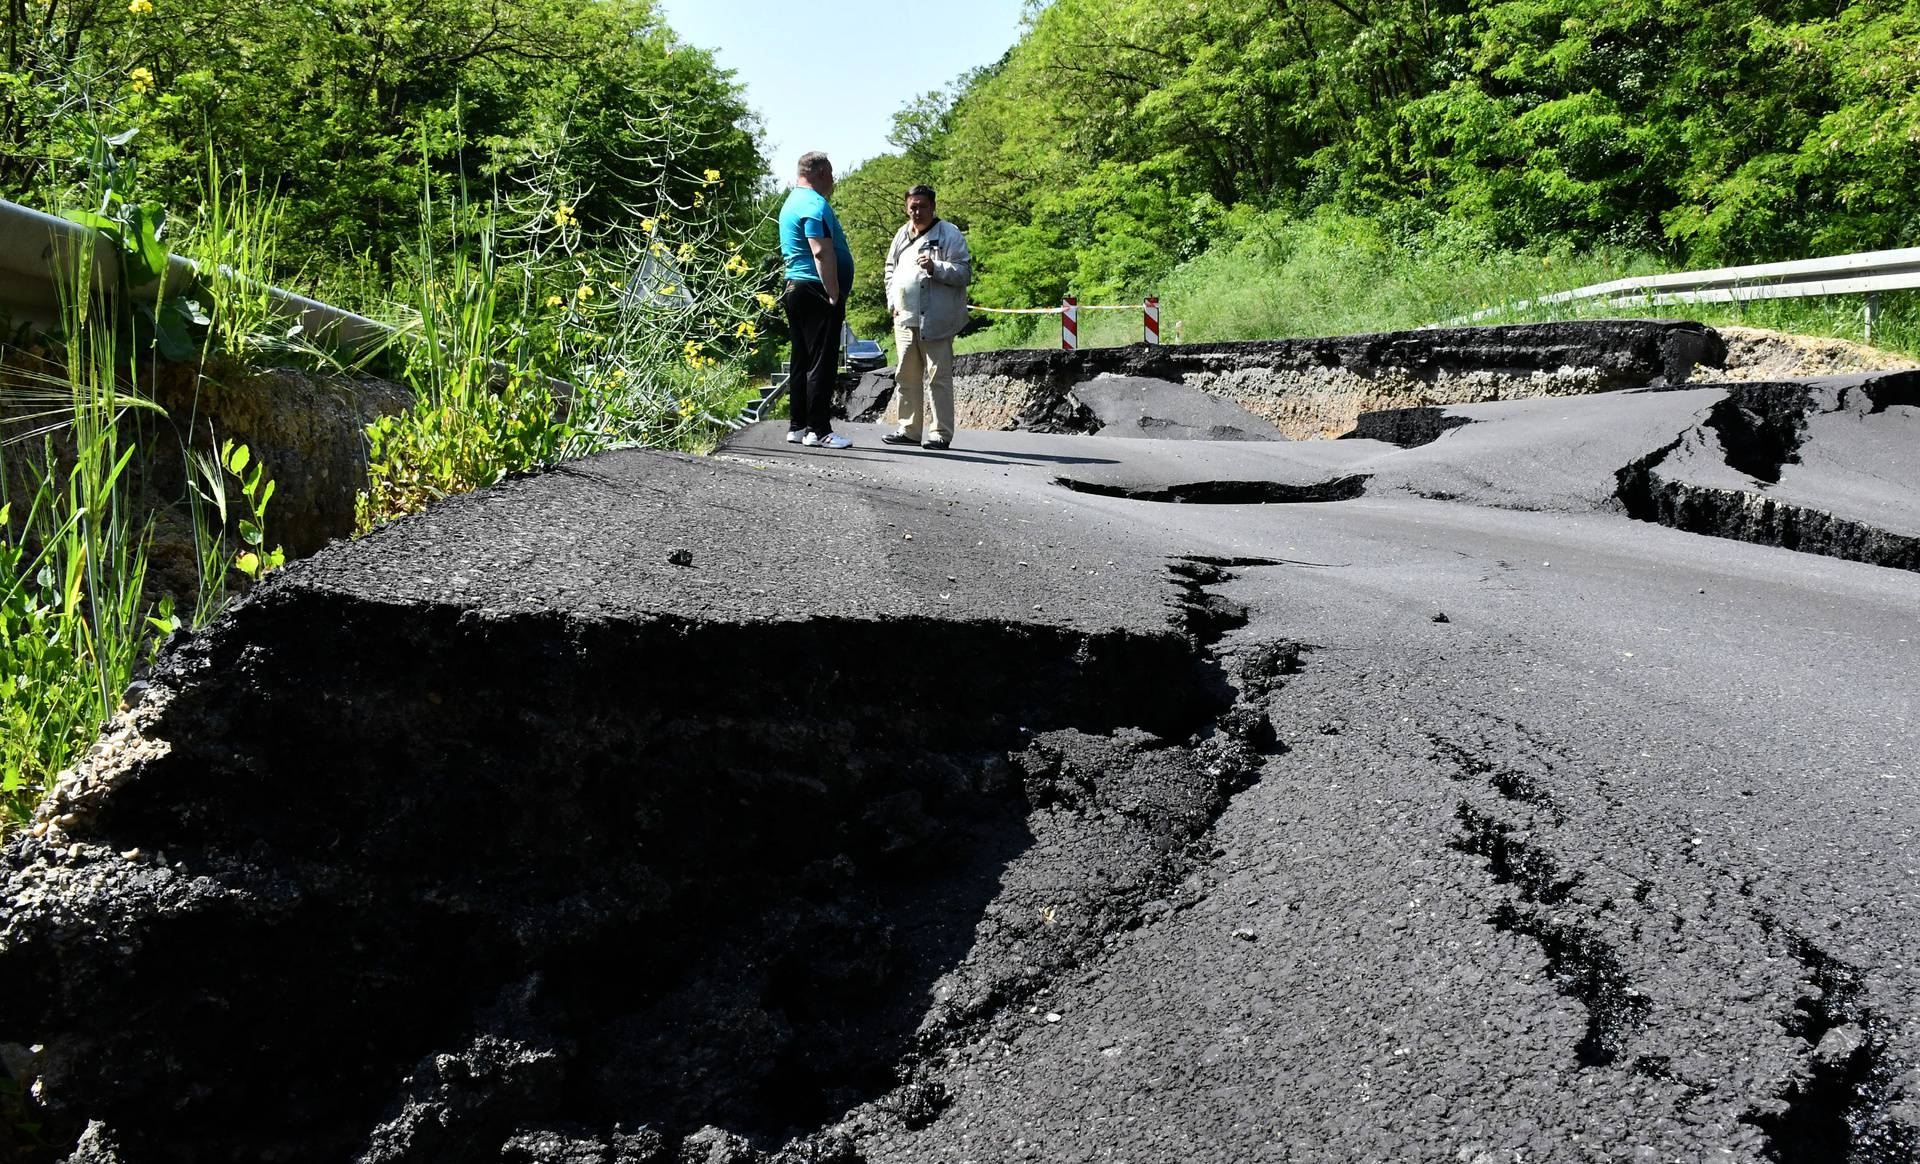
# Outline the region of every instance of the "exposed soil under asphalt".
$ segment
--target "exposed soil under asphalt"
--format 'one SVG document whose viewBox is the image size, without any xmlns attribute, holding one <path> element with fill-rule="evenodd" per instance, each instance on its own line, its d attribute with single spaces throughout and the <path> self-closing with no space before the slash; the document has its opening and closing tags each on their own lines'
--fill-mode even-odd
<svg viewBox="0 0 1920 1164">
<path fill-rule="evenodd" d="M 1864 372 L 1920 369 L 1920 362 L 1908 356 L 1830 337 L 1810 337 L 1757 328 L 1721 326 L 1714 329 L 1726 343 L 1727 354 L 1724 368 L 1702 368 L 1693 375 L 1695 382 L 1758 381 L 1855 374 Z"/>
</svg>

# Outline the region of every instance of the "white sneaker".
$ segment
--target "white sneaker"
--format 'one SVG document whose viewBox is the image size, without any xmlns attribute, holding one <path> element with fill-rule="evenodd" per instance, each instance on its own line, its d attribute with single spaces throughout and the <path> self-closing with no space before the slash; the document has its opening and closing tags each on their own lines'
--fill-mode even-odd
<svg viewBox="0 0 1920 1164">
<path fill-rule="evenodd" d="M 796 444 L 803 443 L 802 431 L 797 429 L 789 429 L 786 434 L 785 438 L 787 442 Z"/>
<path fill-rule="evenodd" d="M 852 447 L 853 441 L 838 433 L 831 433 L 824 437 L 809 431 L 801 442 L 804 446 L 839 450 Z"/>
</svg>

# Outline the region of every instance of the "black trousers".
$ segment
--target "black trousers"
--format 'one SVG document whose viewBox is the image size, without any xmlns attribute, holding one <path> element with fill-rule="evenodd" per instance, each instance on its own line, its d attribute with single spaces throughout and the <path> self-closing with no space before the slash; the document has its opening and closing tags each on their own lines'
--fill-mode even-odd
<svg viewBox="0 0 1920 1164">
<path fill-rule="evenodd" d="M 845 316 L 845 300 L 830 305 L 822 283 L 803 281 L 788 281 L 783 289 L 782 304 L 789 327 L 792 351 L 788 386 L 791 417 L 790 426 L 794 431 L 809 430 L 823 437 L 831 432 L 833 395 L 839 360 L 840 339 Z"/>
</svg>

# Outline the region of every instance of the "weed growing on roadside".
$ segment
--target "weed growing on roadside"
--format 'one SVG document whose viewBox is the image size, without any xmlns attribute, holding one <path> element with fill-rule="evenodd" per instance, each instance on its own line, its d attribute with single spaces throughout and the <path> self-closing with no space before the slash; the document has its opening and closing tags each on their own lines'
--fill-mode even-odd
<svg viewBox="0 0 1920 1164">
<path fill-rule="evenodd" d="M 423 200 L 420 286 L 413 316 L 399 343 L 405 355 L 405 378 L 415 394 L 412 406 L 400 414 L 381 417 L 368 426 L 368 487 L 356 500 L 356 527 L 362 533 L 441 498 L 494 483 L 507 475 L 554 462 L 572 433 L 525 327 L 514 315 L 497 263 L 493 217 L 483 218 L 470 244 L 456 231 L 454 252 L 439 255 L 431 245 L 432 199 Z M 455 206 L 455 222 L 464 217 L 464 200 Z"/>
<path fill-rule="evenodd" d="M 237 268 L 217 240 L 203 244 L 202 253 L 228 277 L 197 287 L 169 287 L 170 262 L 162 240 L 165 214 L 112 183 L 83 211 L 65 215 L 93 231 L 84 245 L 67 247 L 59 280 L 63 305 L 51 360 L 42 368 L 8 368 L 4 404 L 17 429 L 0 442 L 0 833 L 22 822 L 55 776 L 70 763 L 116 709 L 126 684 L 163 638 L 184 625 L 176 609 L 186 602 L 194 627 L 212 620 L 226 602 L 234 574 L 255 579 L 284 562 L 282 550 L 268 545 L 264 518 L 276 487 L 245 446 L 226 441 L 215 458 L 182 442 L 181 453 L 198 475 L 191 493 L 200 579 L 193 595 L 150 594 L 151 499 L 144 496 L 166 413 L 138 389 L 142 364 L 165 354 L 199 368 L 214 342 L 238 345 L 246 313 L 232 299 L 246 290 L 230 277 Z M 103 238 L 118 253 L 120 277 L 112 288 L 92 285 L 95 238 Z M 182 292 L 204 296 L 224 326 L 192 334 L 210 322 Z M 215 239 L 270 232 L 270 219 L 257 217 Z M 150 301 L 133 294 L 144 285 L 158 288 Z M 126 178 L 132 168 L 113 164 L 103 168 Z"/>
<path fill-rule="evenodd" d="M 207 625 L 222 611 L 230 597 L 229 574 L 237 572 L 252 583 L 285 563 L 284 548 L 266 545 L 266 512 L 278 484 L 265 476 L 265 465 L 253 459 L 250 447 L 225 439 L 216 455 L 191 449 L 195 549 L 200 581 L 190 625 L 197 628 Z M 164 629 L 177 629 L 180 621 L 172 615 L 171 596 L 164 596 L 158 624 Z M 230 499 L 230 485 L 237 487 L 238 499 Z"/>
<path fill-rule="evenodd" d="M 645 205 L 625 204 L 601 221 L 581 221 L 576 209 L 587 192 L 568 166 L 564 126 L 546 143 L 531 149 L 509 202 L 525 252 L 524 279 L 530 307 L 541 315 L 529 329 L 549 336 L 556 375 L 575 386 L 575 430 L 568 455 L 633 445 L 696 450 L 707 448 L 737 414 L 728 404 L 745 384 L 744 364 L 758 354 L 775 301 L 763 286 L 767 274 L 746 253 L 752 231 L 731 226 L 718 199 L 722 173 L 688 170 L 680 159 L 703 156 L 707 134 L 664 110 L 651 118 L 628 117 L 626 134 L 650 179 Z"/>
<path fill-rule="evenodd" d="M 17 512 L 11 498 L 0 498 L 0 678 L 0 807 L 6 825 L 22 822 L 48 783 L 84 748 L 112 712 L 156 630 L 145 593 L 150 516 L 134 510 L 129 467 L 137 452 L 122 420 L 130 410 L 155 408 L 132 389 L 131 364 L 110 319 L 102 320 L 104 300 L 87 281 L 92 256 L 88 247 L 68 281 L 63 324 L 68 416 L 57 441 L 51 433 L 41 438 L 41 457 L 21 466 L 27 497 Z M 0 447 L 0 492 L 9 477 Z"/>
<path fill-rule="evenodd" d="M 757 290 L 757 272 L 709 191 L 719 188 L 718 172 L 678 172 L 674 159 L 697 154 L 698 141 L 665 114 L 654 121 L 632 120 L 628 129 L 637 151 L 658 158 L 650 206 L 624 206 L 612 221 L 582 220 L 583 189 L 565 163 L 565 127 L 529 150 L 512 177 L 512 195 L 478 208 L 461 191 L 443 211 L 424 195 L 416 303 L 398 341 L 416 401 L 410 410 L 369 424 L 369 487 L 356 502 L 356 526 L 362 532 L 444 497 L 568 458 L 625 445 L 703 451 L 738 413 L 747 388 L 742 360 L 755 353 L 773 297 Z M 435 214 L 453 223 L 451 251 L 436 250 Z"/>
</svg>

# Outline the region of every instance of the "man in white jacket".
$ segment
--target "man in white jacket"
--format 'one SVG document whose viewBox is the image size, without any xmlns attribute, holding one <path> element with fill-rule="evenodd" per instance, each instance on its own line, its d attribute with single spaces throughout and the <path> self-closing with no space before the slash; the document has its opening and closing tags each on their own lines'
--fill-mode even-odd
<svg viewBox="0 0 1920 1164">
<path fill-rule="evenodd" d="M 934 189 L 922 183 L 908 191 L 905 202 L 907 221 L 891 241 L 885 268 L 887 296 L 895 327 L 899 429 L 882 437 L 886 445 L 920 444 L 929 449 L 948 449 L 955 430 L 952 372 L 953 340 L 967 322 L 966 288 L 971 279 L 971 257 L 963 232 L 936 216 Z"/>
</svg>

